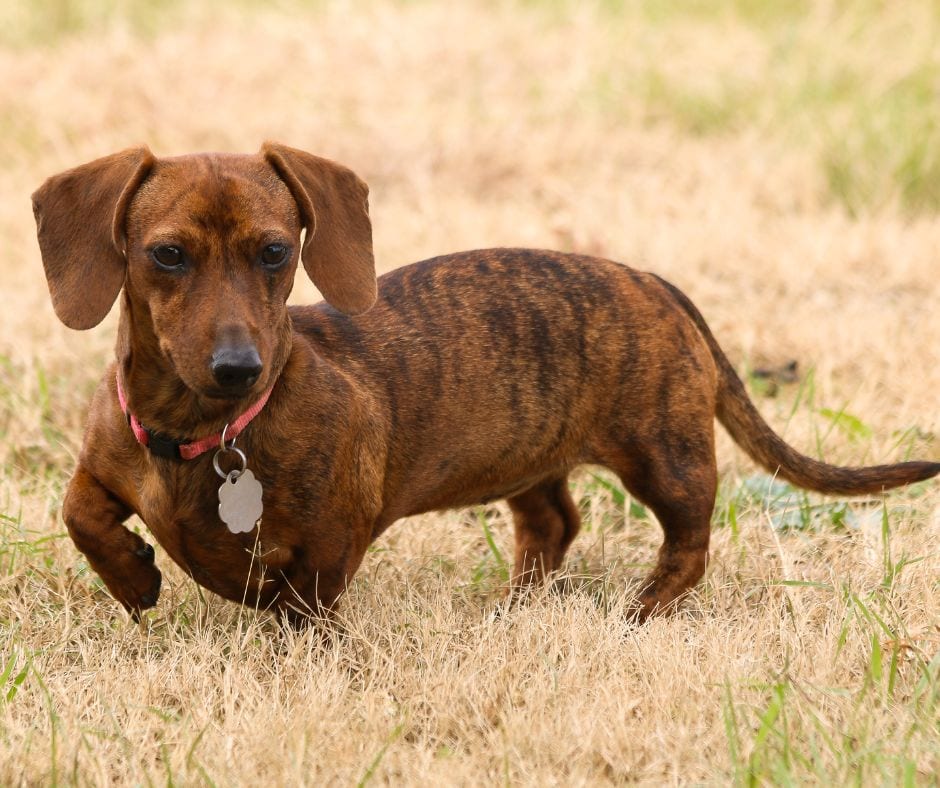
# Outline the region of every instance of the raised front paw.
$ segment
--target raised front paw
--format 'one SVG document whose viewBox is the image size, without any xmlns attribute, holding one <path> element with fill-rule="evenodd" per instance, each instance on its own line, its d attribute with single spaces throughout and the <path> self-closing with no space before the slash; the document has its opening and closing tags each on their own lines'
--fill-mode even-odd
<svg viewBox="0 0 940 788">
<path fill-rule="evenodd" d="M 109 591 L 120 604 L 138 621 L 143 610 L 154 607 L 158 601 L 162 580 L 161 572 L 154 565 L 154 548 L 132 533 L 135 543 L 132 549 L 123 548 L 112 554 L 104 561 L 91 561 L 93 567 L 101 577 Z"/>
<path fill-rule="evenodd" d="M 138 620 L 142 610 L 155 606 L 159 595 L 162 577 L 160 571 L 154 566 L 154 549 L 122 524 L 133 511 L 107 489 L 80 463 L 69 485 L 63 504 L 63 519 L 74 544 L 87 558 L 91 566 L 99 575 L 114 598 Z"/>
</svg>

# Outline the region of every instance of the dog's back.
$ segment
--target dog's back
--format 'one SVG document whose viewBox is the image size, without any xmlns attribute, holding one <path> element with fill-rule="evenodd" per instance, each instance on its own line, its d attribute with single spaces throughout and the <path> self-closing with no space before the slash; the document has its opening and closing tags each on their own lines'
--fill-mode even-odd
<svg viewBox="0 0 940 788">
<path fill-rule="evenodd" d="M 584 462 L 604 463 L 604 448 L 610 439 L 628 442 L 663 432 L 665 392 L 694 390 L 695 408 L 714 413 L 715 371 L 711 355 L 692 322 L 653 276 L 596 258 L 527 249 L 494 249 L 443 256 L 402 268 L 379 278 L 379 300 L 368 313 L 349 317 L 324 304 L 290 309 L 295 329 L 313 341 L 316 353 L 370 381 L 382 395 L 390 418 L 389 449 L 393 454 L 385 489 L 397 492 L 394 516 L 503 497 Z"/>
</svg>

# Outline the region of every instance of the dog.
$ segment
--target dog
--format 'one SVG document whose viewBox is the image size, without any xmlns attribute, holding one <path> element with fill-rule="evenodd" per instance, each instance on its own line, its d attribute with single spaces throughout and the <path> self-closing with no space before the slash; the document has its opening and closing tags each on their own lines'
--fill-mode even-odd
<svg viewBox="0 0 940 788">
<path fill-rule="evenodd" d="M 510 587 L 518 593 L 558 571 L 579 527 L 579 512 L 566 484 L 569 471 L 583 463 L 606 466 L 654 513 L 665 534 L 657 562 L 642 588 L 635 612 L 637 620 L 672 611 L 705 572 L 717 480 L 713 430 L 716 418 L 757 463 L 800 487 L 841 496 L 873 493 L 938 475 L 940 463 L 923 461 L 859 468 L 835 467 L 800 454 L 775 434 L 761 417 L 698 310 L 682 292 L 657 276 L 602 259 L 530 249 L 491 249 L 447 255 L 401 268 L 376 280 L 366 186 L 349 168 L 282 144 L 266 143 L 257 155 L 205 154 L 156 159 L 146 147 L 129 149 L 52 176 L 32 196 L 42 261 L 55 313 L 71 329 L 96 326 L 122 296 L 115 358 L 93 396 L 80 457 L 63 503 L 63 518 L 71 538 L 118 602 L 135 617 L 156 604 L 162 581 L 151 546 L 122 524 L 137 513 L 169 556 L 201 585 L 227 599 L 273 610 L 295 625 L 332 613 L 370 544 L 398 518 L 506 498 L 514 519 L 515 555 Z M 326 300 L 313 306 L 286 306 L 299 260 Z"/>
</svg>

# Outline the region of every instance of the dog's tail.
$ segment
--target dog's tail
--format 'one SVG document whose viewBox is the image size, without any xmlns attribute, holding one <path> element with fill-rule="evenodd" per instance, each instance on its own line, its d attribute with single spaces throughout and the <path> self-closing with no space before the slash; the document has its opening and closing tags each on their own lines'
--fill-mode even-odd
<svg viewBox="0 0 940 788">
<path fill-rule="evenodd" d="M 821 492 L 845 495 L 869 494 L 940 475 L 940 462 L 917 461 L 866 467 L 841 467 L 818 461 L 799 453 L 774 433 L 749 399 L 744 385 L 715 339 L 701 314 L 691 301 L 676 287 L 659 279 L 692 320 L 707 343 L 718 369 L 717 417 L 737 443 L 757 462 L 772 472 L 800 487 Z"/>
</svg>

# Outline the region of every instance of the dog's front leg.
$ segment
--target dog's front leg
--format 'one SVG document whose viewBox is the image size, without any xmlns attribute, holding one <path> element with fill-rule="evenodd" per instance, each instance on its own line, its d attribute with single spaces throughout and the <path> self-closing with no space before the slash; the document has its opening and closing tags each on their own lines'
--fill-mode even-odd
<svg viewBox="0 0 940 788">
<path fill-rule="evenodd" d="M 63 506 L 63 517 L 72 540 L 104 582 L 111 594 L 137 619 L 141 611 L 156 605 L 161 585 L 161 574 L 154 564 L 154 548 L 122 524 L 132 512 L 128 506 L 119 500 L 108 490 L 80 463 L 69 485 Z"/>
<path fill-rule="evenodd" d="M 339 600 L 361 563 L 369 543 L 370 527 L 357 528 L 338 526 L 333 529 L 320 529 L 320 538 L 314 538 L 301 548 L 298 558 L 290 568 L 284 572 L 285 585 L 275 606 L 278 617 L 285 620 L 292 626 L 299 629 L 317 621 L 331 622 Z"/>
</svg>

